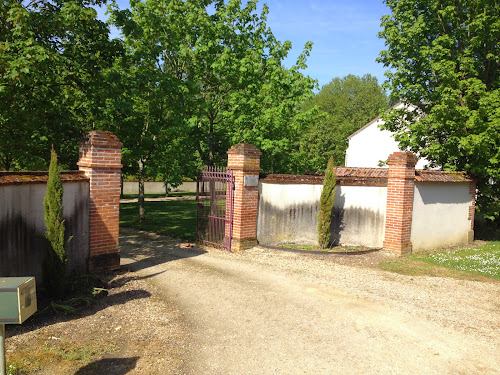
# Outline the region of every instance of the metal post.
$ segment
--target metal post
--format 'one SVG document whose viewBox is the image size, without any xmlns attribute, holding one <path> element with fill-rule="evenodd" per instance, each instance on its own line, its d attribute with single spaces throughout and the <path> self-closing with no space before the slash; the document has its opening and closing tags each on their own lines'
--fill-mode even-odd
<svg viewBox="0 0 500 375">
<path fill-rule="evenodd" d="M 0 324 L 0 375 L 6 375 L 6 368 L 5 349 L 5 324 Z"/>
</svg>

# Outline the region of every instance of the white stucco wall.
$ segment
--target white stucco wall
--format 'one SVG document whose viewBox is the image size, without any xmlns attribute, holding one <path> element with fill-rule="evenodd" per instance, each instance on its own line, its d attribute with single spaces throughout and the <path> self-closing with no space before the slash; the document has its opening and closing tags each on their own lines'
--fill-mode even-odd
<svg viewBox="0 0 500 375">
<path fill-rule="evenodd" d="M 301 184 L 267 183 L 259 182 L 259 206 L 257 232 L 258 243 L 269 245 L 288 243 L 317 244 L 317 215 L 322 186 L 318 184 Z M 338 186 L 335 199 L 334 214 L 331 227 L 332 233 L 332 242 L 344 245 L 358 245 L 370 247 L 382 247 L 383 237 L 387 187 Z"/>
<path fill-rule="evenodd" d="M 165 187 L 163 182 L 146 181 L 145 184 L 145 194 L 165 194 Z M 177 191 L 188 192 L 196 192 L 196 181 L 192 181 L 188 182 L 184 182 L 176 188 L 172 188 L 172 186 L 169 186 L 170 191 L 177 192 Z M 124 181 L 123 190 L 123 194 L 138 194 L 139 188 L 139 183 L 136 181 Z"/>
<path fill-rule="evenodd" d="M 416 182 L 414 192 L 411 239 L 414 251 L 442 247 L 464 244 L 468 243 L 468 236 L 471 229 L 471 222 L 468 218 L 472 197 L 469 193 L 469 183 L 440 183 Z"/>
<path fill-rule="evenodd" d="M 385 216 L 386 210 L 387 187 L 347 186 L 339 186 L 336 192 L 334 213 L 335 217 L 333 221 L 332 235 L 334 240 L 343 245 L 359 245 L 369 247 L 382 247 L 383 243 Z"/>
<path fill-rule="evenodd" d="M 257 236 L 259 243 L 270 245 L 285 243 L 317 244 L 317 220 L 318 204 L 322 189 L 322 185 L 314 184 L 283 184 L 265 183 L 259 182 L 259 205 L 257 231 Z"/>
</svg>

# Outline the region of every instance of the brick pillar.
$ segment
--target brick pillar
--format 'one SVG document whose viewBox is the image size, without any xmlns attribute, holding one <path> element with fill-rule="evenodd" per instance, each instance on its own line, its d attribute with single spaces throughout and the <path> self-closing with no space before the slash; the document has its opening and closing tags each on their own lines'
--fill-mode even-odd
<svg viewBox="0 0 500 375">
<path fill-rule="evenodd" d="M 236 144 L 228 152 L 228 168 L 232 170 L 234 174 L 235 180 L 233 221 L 233 230 L 232 251 L 238 251 L 250 248 L 257 244 L 257 219 L 258 197 L 258 179 L 260 168 L 260 159 L 261 151 L 254 146 L 249 144 Z"/>
<path fill-rule="evenodd" d="M 89 215 L 90 229 L 89 270 L 93 272 L 116 269 L 120 268 L 120 258 L 118 250 L 119 222 L 119 208 L 121 164 L 121 144 L 116 136 L 109 132 L 103 131 L 90 131 L 80 142 L 80 155 L 78 164 L 79 168 L 90 180 L 90 211 Z"/>
<path fill-rule="evenodd" d="M 386 213 L 384 241 L 383 245 L 385 249 L 400 254 L 410 253 L 412 250 L 411 237 L 412 215 L 415 174 L 415 166 L 418 159 L 412 152 L 395 152 L 389 156 L 388 161 L 389 169 L 387 191 Z"/>
</svg>

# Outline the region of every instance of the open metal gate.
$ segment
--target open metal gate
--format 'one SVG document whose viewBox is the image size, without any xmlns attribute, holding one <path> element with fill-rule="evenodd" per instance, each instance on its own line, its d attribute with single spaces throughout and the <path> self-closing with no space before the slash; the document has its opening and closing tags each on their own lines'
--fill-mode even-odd
<svg viewBox="0 0 500 375">
<path fill-rule="evenodd" d="M 197 241 L 215 246 L 222 247 L 230 251 L 233 225 L 233 209 L 234 183 L 234 177 L 231 170 L 221 167 L 206 167 L 198 174 L 196 199 L 197 201 Z"/>
</svg>

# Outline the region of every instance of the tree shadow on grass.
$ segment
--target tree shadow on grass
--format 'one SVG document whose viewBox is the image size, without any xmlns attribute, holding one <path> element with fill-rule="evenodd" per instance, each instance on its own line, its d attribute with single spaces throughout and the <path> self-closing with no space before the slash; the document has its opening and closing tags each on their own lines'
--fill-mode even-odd
<svg viewBox="0 0 500 375">
<path fill-rule="evenodd" d="M 139 357 L 132 357 L 128 358 L 106 358 L 95 361 L 88 364 L 82 367 L 76 371 L 74 375 L 99 375 L 103 374 L 112 375 L 123 375 L 128 373 L 135 368 Z"/>
</svg>

